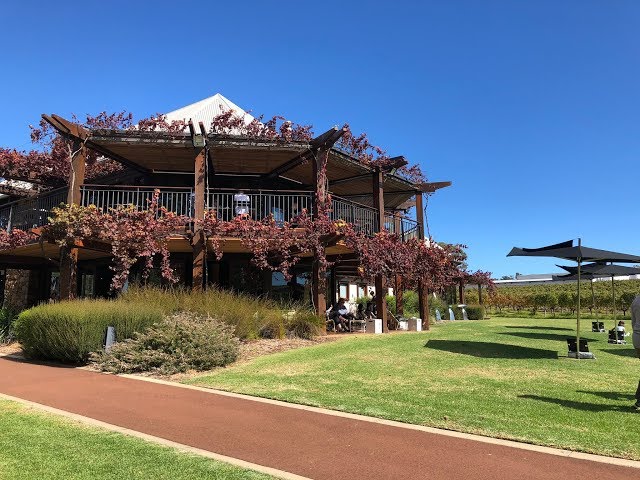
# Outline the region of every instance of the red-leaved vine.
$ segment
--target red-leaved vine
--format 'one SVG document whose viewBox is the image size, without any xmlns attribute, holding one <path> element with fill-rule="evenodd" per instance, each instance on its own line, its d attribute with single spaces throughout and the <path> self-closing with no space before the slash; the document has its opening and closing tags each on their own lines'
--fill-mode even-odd
<svg viewBox="0 0 640 480">
<path fill-rule="evenodd" d="M 479 271 L 471 274 L 460 268 L 465 257 L 462 245 L 438 244 L 429 240 L 411 239 L 403 242 L 397 235 L 384 231 L 370 237 L 358 232 L 348 223 L 329 220 L 330 203 L 313 218 L 305 211 L 289 222 L 278 222 L 271 217 L 258 221 L 239 216 L 230 221 L 219 220 L 214 210 L 208 211 L 202 220 L 178 216 L 157 205 L 160 192 L 156 190 L 146 210 L 138 210 L 131 206 L 123 206 L 103 212 L 94 206 L 63 206 L 53 209 L 50 223 L 42 228 L 41 241 L 51 241 L 65 247 L 73 247 L 79 241 L 99 241 L 112 252 L 113 290 L 120 290 L 127 280 L 134 264 L 141 262 L 143 278 L 147 278 L 156 258 L 160 258 L 162 278 L 174 283 L 176 279 L 170 266 L 168 244 L 170 238 L 178 236 L 186 238 L 201 230 L 205 235 L 208 252 L 219 260 L 222 256 L 224 238 L 238 238 L 251 253 L 253 263 L 257 268 L 280 272 L 289 280 L 294 267 L 302 257 L 315 252 L 321 273 L 331 266 L 325 254 L 326 245 L 342 242 L 359 257 L 359 274 L 367 280 L 379 275 L 390 281 L 400 274 L 406 288 L 415 288 L 420 280 L 431 291 L 439 291 L 461 281 L 491 286 L 490 273 Z M 0 229 L 0 249 L 13 248 L 37 240 L 35 235 L 16 230 L 9 233 Z"/>
<path fill-rule="evenodd" d="M 142 259 L 142 272 L 145 280 L 153 266 L 153 260 L 158 256 L 161 261 L 161 273 L 163 278 L 174 283 L 176 279 L 169 263 L 168 240 L 173 235 L 182 235 L 189 219 L 177 215 L 158 205 L 159 190 L 156 190 L 146 210 L 138 210 L 131 206 L 121 206 L 104 213 L 93 206 L 86 207 L 66 205 L 52 209 L 53 214 L 49 224 L 42 228 L 42 240 L 55 242 L 62 246 L 72 247 L 79 240 L 86 241 L 90 240 L 103 242 L 110 247 L 114 262 L 111 268 L 114 272 L 111 286 L 115 290 L 120 290 L 128 279 L 131 267 Z"/>
<path fill-rule="evenodd" d="M 8 250 L 12 249 L 35 242 L 39 238 L 35 234 L 17 229 L 13 229 L 9 232 L 4 229 L 0 229 L 0 250 Z"/>
</svg>

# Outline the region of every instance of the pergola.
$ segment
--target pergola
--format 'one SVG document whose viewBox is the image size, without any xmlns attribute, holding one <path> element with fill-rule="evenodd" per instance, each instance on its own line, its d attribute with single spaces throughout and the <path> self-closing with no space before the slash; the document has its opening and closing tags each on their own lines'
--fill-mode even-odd
<svg viewBox="0 0 640 480">
<path fill-rule="evenodd" d="M 325 202 L 330 193 L 374 209 L 377 213 L 377 232 L 385 229 L 385 211 L 389 211 L 395 216 L 415 205 L 419 239 L 424 239 L 423 196 L 452 184 L 448 182 L 416 184 L 395 174 L 395 169 L 408 164 L 403 157 L 395 157 L 383 168 L 363 164 L 334 146 L 346 131 L 346 127 L 335 127 L 307 142 L 257 139 L 236 135 L 223 135 L 207 133 L 203 123 L 189 122 L 189 131 L 180 133 L 161 131 L 113 130 L 89 129 L 54 114 L 42 116 L 55 130 L 75 143 L 67 200 L 68 204 L 81 204 L 81 188 L 85 181 L 85 163 L 89 149 L 120 163 L 132 174 L 150 177 L 166 174 L 179 175 L 193 175 L 195 218 L 204 218 L 206 189 L 225 184 L 231 177 L 244 177 L 261 188 L 273 184 L 294 186 L 298 190 L 305 190 L 315 194 L 312 211 L 318 211 L 318 205 Z M 76 280 L 79 253 L 85 246 L 80 245 L 60 251 L 61 298 L 71 298 Z M 193 286 L 197 289 L 202 288 L 206 250 L 204 233 L 200 230 L 195 232 L 193 244 L 180 247 L 193 250 Z M 324 272 L 316 253 L 311 251 L 313 296 L 313 302 L 318 312 L 326 310 L 325 292 L 319 287 Z M 428 318 L 427 290 L 420 284 L 420 312 L 423 319 Z M 340 272 L 354 271 L 357 266 L 354 260 L 345 255 Z M 378 312 L 386 316 L 385 295 L 376 295 Z M 375 278 L 376 292 L 384 291 L 383 277 Z M 109 182 L 118 183 L 125 175 L 112 174 Z M 336 239 L 328 239 L 328 246 L 335 245 Z M 101 252 L 97 247 L 91 252 Z"/>
</svg>

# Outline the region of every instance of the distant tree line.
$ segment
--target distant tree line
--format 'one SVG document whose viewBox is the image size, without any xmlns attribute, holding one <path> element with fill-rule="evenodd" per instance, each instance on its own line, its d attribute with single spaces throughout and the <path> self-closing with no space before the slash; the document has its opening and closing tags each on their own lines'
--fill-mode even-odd
<svg viewBox="0 0 640 480">
<path fill-rule="evenodd" d="M 499 286 L 483 295 L 483 305 L 497 313 L 504 311 L 528 311 L 534 314 L 540 311 L 547 313 L 575 313 L 577 302 L 577 283 L 564 283 L 547 285 L 543 284 L 523 286 Z M 581 283 L 581 311 L 588 311 L 589 313 L 612 314 L 612 282 L 604 280 L 591 282 L 587 280 Z M 640 280 L 620 280 L 614 282 L 615 288 L 615 295 L 616 313 L 626 315 L 635 296 L 640 293 Z M 478 292 L 474 289 L 468 289 L 465 293 L 466 303 L 471 304 L 478 303 Z"/>
</svg>

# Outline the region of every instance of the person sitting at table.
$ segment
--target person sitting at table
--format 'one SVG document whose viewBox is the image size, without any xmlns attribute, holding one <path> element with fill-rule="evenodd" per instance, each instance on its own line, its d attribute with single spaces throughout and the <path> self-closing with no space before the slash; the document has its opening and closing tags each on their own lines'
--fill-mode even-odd
<svg viewBox="0 0 640 480">
<path fill-rule="evenodd" d="M 352 318 L 353 320 L 353 315 L 349 313 L 348 307 L 346 305 L 346 298 L 339 298 L 338 302 L 333 306 L 330 312 L 330 319 L 333 320 L 335 326 L 337 331 L 345 332 L 350 331 L 349 325 Z"/>
</svg>

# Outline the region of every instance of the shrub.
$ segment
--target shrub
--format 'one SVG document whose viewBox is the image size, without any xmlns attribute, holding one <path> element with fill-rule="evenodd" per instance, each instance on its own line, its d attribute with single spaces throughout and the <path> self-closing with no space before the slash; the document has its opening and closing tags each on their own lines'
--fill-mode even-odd
<svg viewBox="0 0 640 480">
<path fill-rule="evenodd" d="M 467 318 L 470 320 L 480 320 L 484 319 L 485 311 L 484 307 L 479 305 L 469 305 L 465 307 L 467 314 Z M 452 309 L 454 313 L 456 320 L 462 320 L 463 318 L 462 309 L 457 306 L 453 306 Z M 448 313 L 446 317 L 448 319 Z"/>
<path fill-rule="evenodd" d="M 119 298 L 124 303 L 156 305 L 168 316 L 180 312 L 190 312 L 197 315 L 208 316 L 219 320 L 233 327 L 235 335 L 241 339 L 272 338 L 282 338 L 285 334 L 289 334 L 290 330 L 285 324 L 284 317 L 287 311 L 275 302 L 271 300 L 229 291 L 212 289 L 200 292 L 181 290 L 165 290 L 157 288 L 131 289 Z M 291 309 L 300 310 L 300 306 L 292 306 Z"/>
<path fill-rule="evenodd" d="M 118 341 L 130 338 L 136 332 L 140 331 L 163 319 L 163 311 L 152 304 L 144 305 L 132 304 L 110 300 L 76 300 L 41 305 L 22 312 L 15 323 L 15 333 L 27 356 L 33 358 L 75 363 L 85 362 L 91 352 L 102 348 L 104 335 L 107 326 L 115 326 Z"/>
<path fill-rule="evenodd" d="M 311 339 L 321 333 L 324 328 L 324 319 L 307 309 L 299 309 L 294 314 L 286 316 L 285 327 L 287 335 L 291 337 L 296 337 L 306 339 Z"/>
<path fill-rule="evenodd" d="M 469 320 L 483 320 L 485 315 L 485 310 L 484 306 L 478 305 L 474 305 L 472 306 L 468 306 L 465 308 L 467 312 L 467 315 Z"/>
<path fill-rule="evenodd" d="M 284 318 L 280 318 L 278 319 L 273 319 L 267 323 L 261 326 L 259 334 L 261 338 L 273 339 L 278 338 L 283 338 L 285 333 Z"/>
<path fill-rule="evenodd" d="M 93 355 L 92 359 L 97 367 L 104 371 L 120 373 L 155 372 L 165 375 L 195 370 L 201 371 L 228 365 L 237 359 L 239 348 L 239 340 L 233 335 L 231 326 L 209 317 L 195 316 L 183 313 L 168 318 L 140 333 L 135 334 L 133 338 L 116 344 L 107 352 L 100 352 Z"/>
<path fill-rule="evenodd" d="M 13 327 L 16 317 L 15 313 L 8 309 L 2 308 L 4 309 L 0 309 L 0 343 L 10 343 L 14 338 L 14 331 Z"/>
<path fill-rule="evenodd" d="M 441 312 L 441 317 L 444 318 L 448 317 L 448 307 L 446 303 L 438 296 L 434 298 L 432 294 L 429 299 L 429 306 L 431 314 L 435 319 L 435 310 L 437 309 Z"/>
<path fill-rule="evenodd" d="M 419 316 L 419 301 L 418 292 L 411 290 L 407 290 L 403 292 L 403 309 L 405 317 Z"/>
</svg>

